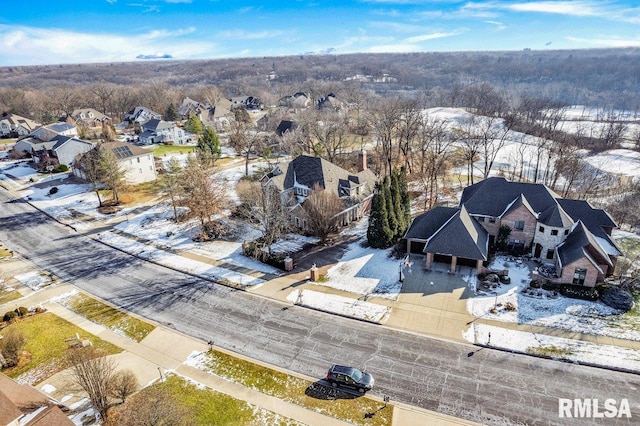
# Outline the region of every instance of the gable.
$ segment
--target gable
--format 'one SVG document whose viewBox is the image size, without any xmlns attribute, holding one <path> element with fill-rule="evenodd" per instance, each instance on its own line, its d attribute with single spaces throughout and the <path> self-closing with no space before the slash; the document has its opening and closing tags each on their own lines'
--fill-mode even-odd
<svg viewBox="0 0 640 426">
<path fill-rule="evenodd" d="M 487 260 L 488 246 L 488 232 L 476 222 L 469 214 L 463 206 L 439 229 L 427 240 L 423 252 L 430 253 L 454 256 L 468 259 Z"/>
</svg>

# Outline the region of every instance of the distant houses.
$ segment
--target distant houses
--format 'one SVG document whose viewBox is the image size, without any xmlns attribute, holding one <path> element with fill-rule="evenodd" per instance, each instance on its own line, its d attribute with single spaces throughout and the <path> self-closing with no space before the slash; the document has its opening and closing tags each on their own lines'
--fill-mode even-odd
<svg viewBox="0 0 640 426">
<path fill-rule="evenodd" d="M 14 114 L 4 112 L 0 118 L 0 137 L 21 137 L 29 135 L 32 131 L 41 126 L 41 124 L 33 120 Z"/>
</svg>

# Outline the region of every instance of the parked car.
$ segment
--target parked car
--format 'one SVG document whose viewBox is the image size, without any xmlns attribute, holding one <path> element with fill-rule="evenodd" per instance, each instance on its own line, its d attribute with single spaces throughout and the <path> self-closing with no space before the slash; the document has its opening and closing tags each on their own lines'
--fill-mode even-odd
<svg viewBox="0 0 640 426">
<path fill-rule="evenodd" d="M 327 374 L 326 380 L 335 388 L 341 386 L 355 389 L 362 393 L 363 393 L 372 389 L 374 384 L 374 379 L 371 374 L 362 371 L 357 368 L 339 365 L 332 365 Z"/>
</svg>

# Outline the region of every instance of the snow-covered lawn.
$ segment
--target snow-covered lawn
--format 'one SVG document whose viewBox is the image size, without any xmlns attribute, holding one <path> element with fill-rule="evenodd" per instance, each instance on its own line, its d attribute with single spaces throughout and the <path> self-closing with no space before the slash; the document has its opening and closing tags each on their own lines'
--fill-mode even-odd
<svg viewBox="0 0 640 426">
<path fill-rule="evenodd" d="M 510 269 L 511 284 L 501 286 L 492 293 L 480 293 L 475 297 L 468 299 L 467 309 L 475 317 L 507 322 L 555 328 L 580 333 L 608 336 L 616 338 L 640 341 L 640 318 L 630 315 L 625 315 L 602 303 L 570 298 L 541 289 L 535 289 L 530 294 L 521 292 L 529 282 L 528 270 L 520 260 L 499 256 L 490 264 L 490 269 Z M 511 305 L 514 309 L 509 309 Z"/>
<path fill-rule="evenodd" d="M 287 296 L 287 300 L 295 304 L 354 318 L 362 319 L 374 322 L 381 323 L 385 322 L 391 310 L 389 307 L 357 299 L 324 293 L 311 290 L 294 290 Z"/>
<path fill-rule="evenodd" d="M 148 259 L 163 265 L 197 275 L 216 280 L 223 280 L 233 284 L 244 286 L 255 286 L 263 284 L 264 280 L 253 276 L 222 267 L 212 265 L 168 252 L 123 236 L 118 235 L 110 231 L 99 234 L 100 241 L 142 258 Z"/>
<path fill-rule="evenodd" d="M 471 343 L 486 344 L 495 347 L 515 351 L 550 356 L 556 358 L 569 360 L 577 362 L 627 369 L 640 372 L 640 356 L 637 350 L 608 345 L 596 344 L 578 340 L 513 330 L 482 324 L 473 324 L 464 334 L 465 339 Z"/>
<path fill-rule="evenodd" d="M 32 289 L 33 290 L 37 290 L 51 282 L 50 278 L 44 276 L 38 272 L 34 271 L 14 276 L 14 278 L 22 284 Z"/>
</svg>

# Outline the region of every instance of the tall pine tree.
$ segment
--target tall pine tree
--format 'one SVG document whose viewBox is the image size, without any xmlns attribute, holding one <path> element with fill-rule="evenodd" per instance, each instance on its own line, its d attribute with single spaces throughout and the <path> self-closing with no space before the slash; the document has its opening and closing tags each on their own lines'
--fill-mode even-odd
<svg viewBox="0 0 640 426">
<path fill-rule="evenodd" d="M 369 225 L 367 231 L 367 239 L 370 246 L 374 248 L 385 248 L 388 246 L 388 242 L 392 237 L 392 233 L 388 225 L 388 220 L 386 206 L 386 202 L 384 198 L 384 192 L 381 184 L 376 182 L 375 186 L 369 218 Z"/>
<path fill-rule="evenodd" d="M 390 180 L 389 176 L 385 176 L 382 186 L 383 193 L 383 197 L 385 202 L 385 206 L 387 211 L 388 222 L 388 227 L 390 231 L 390 236 L 387 240 L 385 244 L 387 247 L 393 244 L 396 236 L 398 232 L 398 222 L 395 208 L 392 197 L 390 185 Z"/>
<path fill-rule="evenodd" d="M 409 194 L 406 167 L 402 166 L 400 170 L 399 177 L 399 185 L 401 198 L 402 210 L 402 214 L 404 215 L 406 226 L 405 231 L 402 233 L 404 234 L 411 224 L 411 206 Z"/>
<path fill-rule="evenodd" d="M 401 238 L 404 234 L 407 228 L 407 225 L 403 207 L 399 179 L 399 173 L 397 168 L 394 168 L 391 175 L 390 182 L 390 189 L 394 212 L 396 217 L 397 225 L 395 236 L 397 238 Z"/>
</svg>

